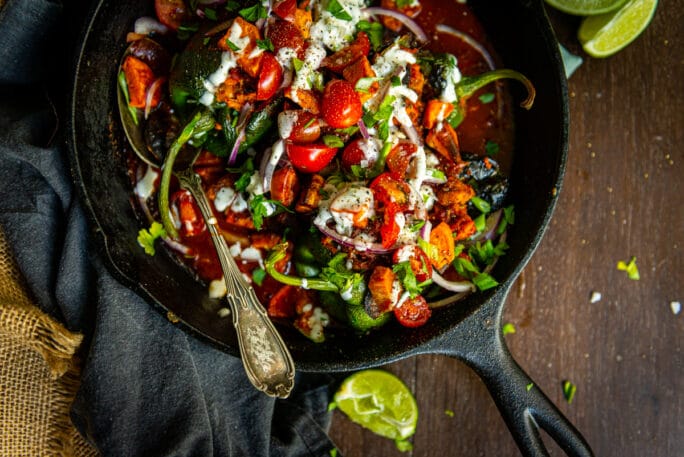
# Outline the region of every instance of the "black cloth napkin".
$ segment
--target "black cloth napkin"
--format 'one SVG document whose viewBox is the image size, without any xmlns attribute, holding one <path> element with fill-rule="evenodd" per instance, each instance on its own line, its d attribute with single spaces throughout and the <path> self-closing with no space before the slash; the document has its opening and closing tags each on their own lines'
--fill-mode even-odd
<svg viewBox="0 0 684 457">
<path fill-rule="evenodd" d="M 91 256 L 89 228 L 71 182 L 62 120 L 66 118 L 72 65 L 79 30 L 88 7 L 88 1 L 9 0 L 0 11 L 0 224 L 6 235 L 27 285 L 41 309 L 64 323 L 70 330 L 84 333 L 82 383 L 72 408 L 72 419 L 82 434 L 105 456 L 327 456 L 333 447 L 326 433 L 331 419 L 326 407 L 336 379 L 322 375 L 298 375 L 294 392 L 289 400 L 274 400 L 255 390 L 246 378 L 240 360 L 209 346 L 175 327 L 142 299 L 113 279 L 99 258 Z"/>
</svg>

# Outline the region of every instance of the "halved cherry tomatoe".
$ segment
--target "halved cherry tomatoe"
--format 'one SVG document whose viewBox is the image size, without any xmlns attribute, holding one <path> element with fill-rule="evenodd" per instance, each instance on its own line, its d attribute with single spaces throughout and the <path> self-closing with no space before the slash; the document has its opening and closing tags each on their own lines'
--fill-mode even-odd
<svg viewBox="0 0 684 457">
<path fill-rule="evenodd" d="M 192 237 L 199 235 L 207 229 L 200 211 L 200 210 L 190 192 L 186 190 L 178 190 L 171 196 L 171 206 L 177 208 L 178 216 L 180 220 L 181 232 L 183 236 Z"/>
<path fill-rule="evenodd" d="M 331 80 L 325 87 L 322 103 L 321 112 L 323 118 L 332 128 L 347 128 L 357 124 L 363 114 L 361 101 L 353 86 L 350 82 L 343 80 Z"/>
<path fill-rule="evenodd" d="M 408 298 L 394 308 L 394 314 L 400 324 L 406 327 L 410 327 L 412 328 L 421 326 L 425 324 L 431 316 L 431 311 L 425 299 L 420 294 L 414 298 Z"/>
<path fill-rule="evenodd" d="M 281 129 L 281 135 L 285 135 L 284 138 L 298 144 L 308 143 L 312 143 L 318 140 L 321 135 L 321 126 L 317 116 L 310 112 L 305 110 L 287 110 L 280 113 L 278 122 Z M 283 126 L 281 127 L 281 121 Z"/>
<path fill-rule="evenodd" d="M 258 81 L 256 98 L 261 101 L 269 99 L 275 95 L 283 81 L 283 70 L 279 63 L 273 54 L 269 52 L 264 52 L 261 61 L 261 68 Z"/>
<path fill-rule="evenodd" d="M 393 254 L 393 261 L 395 264 L 408 261 L 410 263 L 411 269 L 418 282 L 421 283 L 426 281 L 432 277 L 432 267 L 429 259 L 427 255 L 420 247 L 413 245 L 405 245 L 398 249 Z"/>
<path fill-rule="evenodd" d="M 353 166 L 361 165 L 364 160 L 370 162 L 364 149 L 364 145 L 368 140 L 360 138 L 353 141 L 346 146 L 342 153 L 341 162 L 343 167 L 347 170 L 351 170 Z M 372 163 L 365 164 L 369 167 L 373 165 Z"/>
<path fill-rule="evenodd" d="M 286 143 L 286 151 L 293 166 L 298 170 L 305 173 L 315 173 L 326 167 L 333 159 L 338 149 L 319 143 L 301 145 L 293 143 Z"/>
<path fill-rule="evenodd" d="M 271 2 L 272 4 L 272 10 L 275 14 L 281 18 L 289 21 L 293 19 L 295 15 L 297 4 L 296 0 L 275 0 Z"/>
<path fill-rule="evenodd" d="M 190 13 L 183 0 L 155 0 L 155 9 L 157 17 L 162 24 L 174 30 L 178 30 L 183 22 L 190 17 Z"/>
<path fill-rule="evenodd" d="M 285 20 L 277 20 L 267 25 L 266 36 L 272 43 L 276 53 L 283 48 L 289 48 L 294 50 L 300 58 L 303 58 L 305 43 L 300 31 L 294 24 Z"/>
</svg>

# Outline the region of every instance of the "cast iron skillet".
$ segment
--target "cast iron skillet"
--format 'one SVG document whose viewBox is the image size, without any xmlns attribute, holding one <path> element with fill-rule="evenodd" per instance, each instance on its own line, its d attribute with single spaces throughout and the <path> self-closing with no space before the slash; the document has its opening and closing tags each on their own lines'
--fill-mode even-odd
<svg viewBox="0 0 684 457">
<path fill-rule="evenodd" d="M 418 354 L 431 353 L 444 354 L 462 360 L 478 373 L 487 386 L 523 454 L 531 456 L 548 456 L 538 429 L 543 428 L 571 456 L 589 456 L 593 454 L 581 435 L 538 388 L 527 390 L 530 379 L 513 360 L 504 343 L 500 329 L 503 305 L 513 282 L 536 248 L 551 216 L 563 176 L 567 150 L 568 119 L 566 82 L 554 35 L 549 25 L 540 0 L 470 0 L 470 4 L 485 27 L 505 66 L 520 71 L 533 81 L 538 92 L 535 106 L 530 112 L 516 111 L 517 144 L 511 179 L 513 202 L 516 208 L 516 222 L 509 232 L 510 251 L 498 263 L 493 273 L 502 283 L 498 288 L 471 296 L 454 306 L 437 310 L 427 325 L 410 331 L 393 323 L 366 336 L 334 335 L 322 344 L 314 344 L 289 327 L 279 327 L 300 370 L 323 372 L 355 370 L 377 366 Z M 70 156 L 73 175 L 91 219 L 100 255 L 119 279 L 163 312 L 170 310 L 182 320 L 184 328 L 234 355 L 238 355 L 236 336 L 229 319 L 218 319 L 216 313 L 221 304 L 207 297 L 207 287 L 195 280 L 191 272 L 177 263 L 172 254 L 163 250 L 153 257 L 147 256 L 135 241 L 141 224 L 132 203 L 131 185 L 122 167 L 124 137 L 117 121 L 115 84 L 117 65 L 126 45 L 125 36 L 138 16 L 152 14 L 150 0 L 101 0 L 93 9 L 85 32 L 76 70 L 70 120 Z M 524 95 L 513 86 L 515 99 L 520 100 Z"/>
</svg>

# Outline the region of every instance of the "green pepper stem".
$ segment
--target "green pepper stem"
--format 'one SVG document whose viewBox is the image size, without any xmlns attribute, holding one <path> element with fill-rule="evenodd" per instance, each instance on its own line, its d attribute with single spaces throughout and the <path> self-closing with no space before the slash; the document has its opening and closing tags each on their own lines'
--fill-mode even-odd
<svg viewBox="0 0 684 457">
<path fill-rule="evenodd" d="M 509 69 L 498 69 L 475 76 L 469 77 L 464 77 L 456 86 L 456 93 L 459 99 L 465 99 L 471 96 L 478 90 L 490 83 L 505 78 L 514 79 L 522 83 L 527 88 L 527 98 L 521 102 L 520 106 L 528 110 L 532 107 L 536 94 L 536 90 L 529 79 L 517 71 Z"/>
<path fill-rule="evenodd" d="M 264 263 L 265 269 L 269 275 L 279 282 L 285 284 L 314 290 L 323 291 L 339 292 L 338 288 L 330 282 L 325 280 L 312 278 L 304 278 L 286 275 L 276 270 L 275 264 L 284 259 L 286 255 L 287 243 L 280 243 L 274 247 L 269 256 Z"/>
<path fill-rule="evenodd" d="M 182 148 L 190 139 L 193 135 L 198 122 L 202 117 L 202 112 L 198 111 L 190 121 L 186 125 L 179 136 L 174 140 L 164 161 L 162 167 L 163 169 L 158 197 L 158 204 L 161 216 L 162 225 L 170 237 L 175 239 L 178 237 L 178 233 L 171 219 L 169 207 L 169 192 L 170 182 L 173 171 L 174 163 L 178 154 Z"/>
</svg>

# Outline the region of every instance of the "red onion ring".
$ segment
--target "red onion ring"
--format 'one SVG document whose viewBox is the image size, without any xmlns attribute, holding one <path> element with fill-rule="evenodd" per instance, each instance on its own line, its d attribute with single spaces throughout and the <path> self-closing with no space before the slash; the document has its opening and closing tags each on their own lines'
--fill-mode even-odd
<svg viewBox="0 0 684 457">
<path fill-rule="evenodd" d="M 421 43 L 425 43 L 429 40 L 426 34 L 418 24 L 406 15 L 397 11 L 385 8 L 377 7 L 369 7 L 364 9 L 365 12 L 371 15 L 382 15 L 390 17 L 400 22 L 412 32 Z"/>
<path fill-rule="evenodd" d="M 480 234 L 471 240 L 475 241 L 492 240 L 495 236 L 496 230 L 499 224 L 502 214 L 502 210 L 499 210 L 493 213 L 492 213 L 486 218 L 486 222 L 485 227 L 481 234 Z"/>
<path fill-rule="evenodd" d="M 262 177 L 262 185 L 264 192 L 270 192 L 271 190 L 272 178 L 276 167 L 280 162 L 285 150 L 284 143 L 280 139 L 274 146 L 265 152 L 260 165 L 260 174 Z"/>
<path fill-rule="evenodd" d="M 451 35 L 463 41 L 481 55 L 487 64 L 490 70 L 494 70 L 496 67 L 495 63 L 491 55 L 483 45 L 467 34 L 444 24 L 438 24 L 435 28 L 435 32 Z M 500 118 L 503 116 L 503 104 L 499 102 L 497 117 Z M 502 96 L 500 85 L 496 84 L 497 98 Z"/>
<path fill-rule="evenodd" d="M 420 235 L 422 239 L 429 242 L 430 234 L 431 234 L 432 224 L 429 220 L 426 220 L 425 224 L 421 227 L 420 231 Z"/>
<path fill-rule="evenodd" d="M 159 77 L 151 84 L 147 90 L 146 95 L 145 105 L 144 112 L 144 118 L 147 119 L 152 108 L 152 101 L 154 96 L 160 85 L 167 79 L 164 77 Z"/>
<path fill-rule="evenodd" d="M 447 280 L 438 273 L 433 269 L 432 275 L 432 279 L 434 283 L 438 285 L 444 289 L 453 292 L 471 292 L 475 291 L 475 287 L 473 283 L 469 281 L 451 281 Z"/>
<path fill-rule="evenodd" d="M 238 134 L 234 145 L 229 155 L 228 164 L 230 166 L 234 165 L 240 147 L 242 143 L 246 137 L 246 133 L 247 121 L 253 109 L 252 105 L 249 103 L 245 103 L 242 108 L 239 115 L 237 123 L 238 129 Z"/>
<path fill-rule="evenodd" d="M 362 118 L 361 117 L 357 123 L 360 132 L 364 140 L 368 140 L 370 137 L 367 127 L 364 122 Z"/>
<path fill-rule="evenodd" d="M 358 240 L 339 234 L 333 229 L 329 227 L 324 223 L 321 223 L 314 220 L 314 225 L 325 235 L 331 238 L 338 243 L 345 246 L 352 247 L 358 251 L 363 252 L 367 252 L 375 254 L 386 254 L 394 250 L 394 248 L 384 248 L 380 243 L 371 243 Z"/>
</svg>

